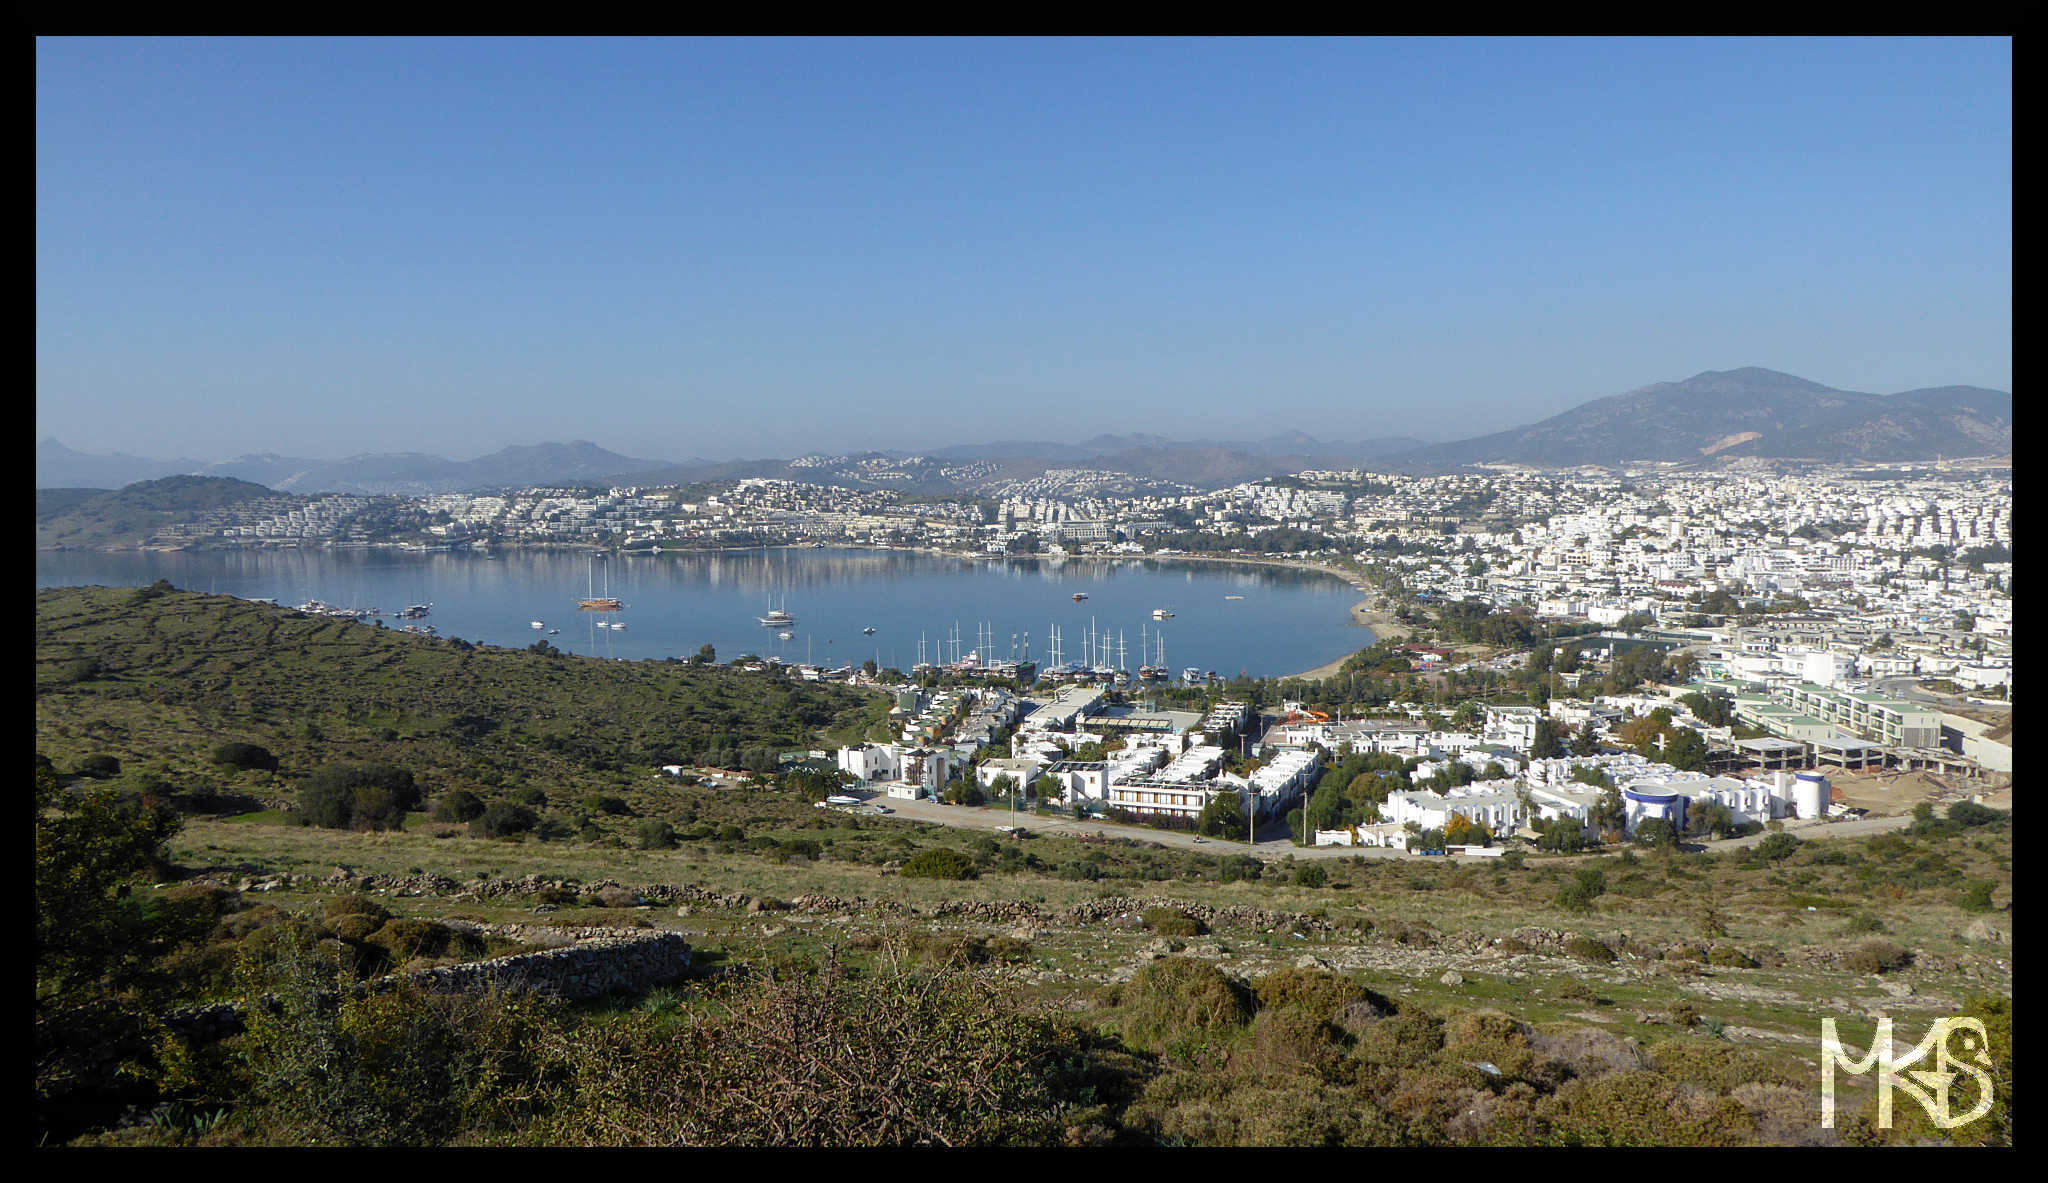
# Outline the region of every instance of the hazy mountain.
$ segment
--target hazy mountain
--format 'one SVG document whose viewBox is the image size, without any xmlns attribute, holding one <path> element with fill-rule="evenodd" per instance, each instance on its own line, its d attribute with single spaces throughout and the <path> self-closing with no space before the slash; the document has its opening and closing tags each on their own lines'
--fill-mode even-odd
<svg viewBox="0 0 2048 1183">
<path fill-rule="evenodd" d="M 202 462 L 181 459 L 166 461 L 134 456 L 123 453 L 91 454 L 74 451 L 54 439 L 43 439 L 37 443 L 35 462 L 37 488 L 82 488 L 117 489 L 135 482 L 195 471 L 204 466 Z"/>
<path fill-rule="evenodd" d="M 158 461 L 123 455 L 97 456 L 76 452 L 51 439 L 38 445 L 37 487 L 81 487 L 119 488 L 137 481 L 184 474 L 231 478 L 286 492 L 417 495 L 485 488 L 604 482 L 613 475 L 669 468 L 675 462 L 622 456 L 587 441 L 506 448 L 472 461 L 456 461 L 421 453 L 372 453 L 331 461 L 289 457 L 270 453 L 246 455 L 233 460 L 210 463 L 186 460 Z"/>
<path fill-rule="evenodd" d="M 1833 389 L 1800 377 L 1752 367 L 1728 371 L 1709 371 L 1678 382 L 1660 383 L 1590 402 L 1536 424 L 1463 441 L 1417 449 L 1396 459 L 1406 467 L 1437 467 L 1488 462 L 1564 466 L 1642 461 L 1697 461 L 1710 456 L 1804 458 L 1833 461 L 1934 459 L 1937 455 L 1998 454 L 2011 449 L 2011 394 L 1970 387 L 1945 387 L 1887 396 Z"/>
</svg>

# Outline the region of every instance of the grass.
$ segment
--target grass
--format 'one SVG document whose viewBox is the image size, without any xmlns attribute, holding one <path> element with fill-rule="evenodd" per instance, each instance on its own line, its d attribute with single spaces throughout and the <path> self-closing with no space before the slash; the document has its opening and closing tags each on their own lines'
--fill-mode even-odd
<svg viewBox="0 0 2048 1183">
<path fill-rule="evenodd" d="M 1687 1001 L 1732 1040 L 1800 1070 L 1816 1057 L 1821 1016 L 1866 1047 L 1880 1008 L 1914 1031 L 1971 992 L 2010 992 L 2010 947 L 1973 945 L 1961 935 L 1974 918 L 1956 905 L 1967 881 L 1990 881 L 2009 900 L 2013 841 L 2008 821 L 1953 835 L 1889 835 L 1803 844 L 1781 862 L 1747 853 L 1643 853 L 1632 867 L 1610 858 L 1472 863 L 1329 858 L 1327 887 L 1296 884 L 1288 859 L 1269 866 L 1261 881 L 1219 881 L 1230 848 L 1173 850 L 1148 841 L 1040 834 L 1014 840 L 922 822 L 816 810 L 808 790 L 705 788 L 660 777 L 650 766 L 547 738 L 587 729 L 631 698 L 625 732 L 676 725 L 717 698 L 734 735 L 746 724 L 734 701 L 806 692 L 720 671 L 660 666 L 629 672 L 509 651 L 459 653 L 439 643 L 172 592 L 138 605 L 80 590 L 39 596 L 37 748 L 64 768 L 102 751 L 123 760 L 118 786 L 207 784 L 264 806 L 225 816 L 189 815 L 169 854 L 185 871 L 230 877 L 289 871 L 323 881 L 338 864 L 361 874 L 403 878 L 424 869 L 464 884 L 528 877 L 698 886 L 726 896 L 860 898 L 901 907 L 762 913 L 695 904 L 686 918 L 669 908 L 591 907 L 581 900 L 538 915 L 532 898 L 379 897 L 407 917 L 651 925 L 685 932 L 707 952 L 750 963 L 813 963 L 829 955 L 872 966 L 893 950 L 1007 935 L 1019 924 L 934 917 L 939 904 L 1033 904 L 1027 964 L 1002 968 L 1031 1003 L 1086 1014 L 1091 999 L 1150 960 L 1162 935 L 1140 928 L 1062 923 L 1065 910 L 1102 899 L 1272 913 L 1313 917 L 1297 939 L 1291 926 L 1209 920 L 1209 934 L 1172 938 L 1236 977 L 1253 977 L 1315 956 L 1383 993 L 1437 1014 L 1496 1007 L 1532 1023 L 1596 1026 L 1649 1043 L 1713 1036 L 1637 1019 Z M 287 809 L 297 774 L 336 760 L 388 759 L 415 769 L 433 792 L 463 784 L 486 798 L 535 789 L 564 838 L 499 842 L 414 812 L 397 831 L 358 833 L 293 826 Z M 1874 937 L 1850 921 L 1867 913 L 1917 960 L 1882 981 L 1911 983 L 1913 995 L 1893 998 L 1878 980 L 1828 964 Z M 1618 960 L 1595 966 L 1559 953 L 1493 954 L 1493 940 L 1526 930 L 1584 933 L 1614 946 Z M 1764 961 L 1754 970 L 1675 964 L 1630 952 L 1679 944 L 1735 947 Z M 919 852 L 943 847 L 975 860 L 980 878 L 960 882 L 904 878 L 894 868 Z M 265 744 L 285 759 L 283 775 L 220 769 L 210 750 L 230 738 Z M 872 727 L 886 699 L 854 695 L 816 700 L 840 735 Z M 1583 914 L 1553 906 L 1558 889 L 1589 865 L 1603 869 L 1606 888 Z M 505 717 L 479 735 L 448 711 L 455 696 L 474 695 Z M 697 836 L 670 850 L 638 850 L 635 831 L 650 818 Z M 316 907 L 327 892 L 301 884 L 249 898 L 292 909 Z M 82 683 L 64 680 L 99 645 L 104 675 Z M 626 813 L 591 812 L 580 803 L 598 794 L 622 797 Z M 318 695 L 301 685 L 317 664 L 332 671 Z M 1061 878 L 1060 869 L 1087 861 L 1099 879 Z M 816 732 L 786 732 L 786 747 L 817 746 Z M 1435 946 L 1400 941 L 1401 931 L 1433 934 Z M 302 705 L 323 738 L 297 730 Z"/>
</svg>

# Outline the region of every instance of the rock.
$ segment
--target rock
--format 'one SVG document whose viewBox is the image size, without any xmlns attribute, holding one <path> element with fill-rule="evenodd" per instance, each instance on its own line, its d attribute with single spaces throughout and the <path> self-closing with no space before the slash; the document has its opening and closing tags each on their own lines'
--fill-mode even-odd
<svg viewBox="0 0 2048 1183">
<path fill-rule="evenodd" d="M 1972 921 L 1965 929 L 1964 936 L 1972 942 L 2001 944 L 2006 942 L 2007 938 L 2003 932 L 1992 925 L 1985 919 L 1980 917 Z"/>
<path fill-rule="evenodd" d="M 691 917 L 694 913 L 694 909 L 687 905 L 677 907 L 675 915 L 680 918 L 686 918 Z"/>
<path fill-rule="evenodd" d="M 1295 960 L 1294 967 L 1300 969 L 1332 969 L 1330 963 L 1311 954 L 1303 954 Z"/>
<path fill-rule="evenodd" d="M 1907 982 L 1891 980 L 1884 980 L 1879 983 L 1881 987 L 1889 996 L 1902 998 L 1912 996 L 1915 992 L 1913 986 Z"/>
<path fill-rule="evenodd" d="M 1455 987 L 1464 985 L 1464 979 L 1461 973 L 1455 970 L 1448 970 L 1438 980 L 1445 986 Z"/>
</svg>

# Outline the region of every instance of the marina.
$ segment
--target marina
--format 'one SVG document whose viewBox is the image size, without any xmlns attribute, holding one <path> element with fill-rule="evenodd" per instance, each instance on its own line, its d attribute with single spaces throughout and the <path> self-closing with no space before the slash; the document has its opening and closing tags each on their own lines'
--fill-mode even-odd
<svg viewBox="0 0 2048 1183">
<path fill-rule="evenodd" d="M 1351 621 L 1357 590 L 1328 575 L 1276 566 L 1160 560 L 981 558 L 841 547 L 595 557 L 582 550 L 513 550 L 496 557 L 378 548 L 299 548 L 161 552 L 44 551 L 37 556 L 37 585 L 145 586 L 162 577 L 180 588 L 274 601 L 304 611 L 365 621 L 397 617 L 443 636 L 523 650 L 544 636 L 564 650 L 588 656 L 635 660 L 687 659 L 711 644 L 720 663 L 747 656 L 805 665 L 808 651 L 827 671 L 866 664 L 906 671 L 921 663 L 993 677 L 1088 679 L 1137 685 L 1168 680 L 1169 659 L 1202 672 L 1217 669 L 1279 677 L 1326 664 L 1370 643 L 1371 634 Z M 566 627 L 559 614 L 572 602 L 590 628 Z M 1166 645 L 1155 611 L 1173 612 L 1173 636 Z M 1256 611 L 1224 598 L 1256 592 Z M 604 600 L 618 607 L 585 610 L 582 600 Z M 765 621 L 774 611 L 787 619 L 777 627 Z"/>
</svg>

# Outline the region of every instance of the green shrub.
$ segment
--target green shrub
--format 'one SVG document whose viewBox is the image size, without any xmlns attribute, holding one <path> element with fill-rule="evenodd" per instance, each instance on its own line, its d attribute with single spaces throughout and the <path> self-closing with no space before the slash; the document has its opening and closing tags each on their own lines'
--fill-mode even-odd
<svg viewBox="0 0 2048 1183">
<path fill-rule="evenodd" d="M 1732 946 L 1716 945 L 1710 949 L 1707 960 L 1709 964 L 1719 967 L 1752 969 L 1760 966 L 1758 961 Z"/>
<path fill-rule="evenodd" d="M 1878 917 L 1869 913 L 1856 913 L 1848 918 L 1842 930 L 1845 934 L 1857 935 L 1882 933 L 1886 931 L 1886 927 Z"/>
<path fill-rule="evenodd" d="M 583 807 L 595 812 L 616 816 L 630 815 L 632 811 L 626 801 L 621 797 L 610 795 L 593 795 L 583 799 L 582 803 Z"/>
<path fill-rule="evenodd" d="M 1251 983 L 1255 999 L 1260 1010 L 1292 1008 L 1321 1019 L 1334 1019 L 1354 1003 L 1369 1002 L 1382 1012 L 1390 1012 L 1394 1005 L 1351 977 L 1326 970 L 1310 968 L 1290 968 L 1266 975 Z"/>
<path fill-rule="evenodd" d="M 1327 879 L 1327 871 L 1319 864 L 1309 864 L 1296 867 L 1294 881 L 1296 885 L 1312 888 L 1319 888 L 1325 886 Z"/>
<path fill-rule="evenodd" d="M 485 802 L 475 794 L 465 789 L 457 789 L 441 795 L 436 801 L 430 816 L 434 821 L 455 823 L 472 821 L 482 815 L 486 808 Z"/>
<path fill-rule="evenodd" d="M 448 951 L 456 936 L 455 931 L 433 921 L 414 918 L 396 918 L 386 922 L 365 940 L 389 949 L 394 961 L 401 963 L 411 957 L 439 957 Z"/>
<path fill-rule="evenodd" d="M 1607 964 L 1616 961 L 1616 955 L 1611 948 L 1597 939 L 1585 936 L 1574 936 L 1565 942 L 1564 950 L 1567 954 L 1584 961 L 1599 964 Z"/>
<path fill-rule="evenodd" d="M 1771 861 L 1782 861 L 1798 850 L 1803 844 L 1801 840 L 1792 834 L 1780 832 L 1773 832 L 1763 839 L 1753 848 L 1756 856 Z"/>
<path fill-rule="evenodd" d="M 1115 1018 L 1125 1037 L 1135 1044 L 1155 1051 L 1182 1039 L 1225 1035 L 1242 1028 L 1253 1015 L 1251 992 L 1246 987 L 1207 962 L 1169 956 L 1141 968 L 1117 994 Z"/>
<path fill-rule="evenodd" d="M 419 805 L 421 795 L 411 772 L 382 764 L 329 765 L 316 771 L 300 788 L 297 816 L 301 824 L 330 828 L 373 830 L 398 828 L 405 813 Z"/>
<path fill-rule="evenodd" d="M 280 767 L 277 757 L 265 748 L 255 744 L 236 742 L 221 745 L 215 748 L 212 756 L 214 763 L 249 770 L 275 771 Z"/>
<path fill-rule="evenodd" d="M 330 898 L 321 907 L 321 916 L 330 922 L 343 916 L 358 915 L 373 917 L 380 922 L 390 917 L 391 913 L 374 899 L 362 893 L 351 893 Z"/>
<path fill-rule="evenodd" d="M 503 801 L 491 803 L 480 816 L 471 823 L 471 831 L 474 836 L 493 838 L 507 837 L 525 833 L 533 829 L 539 822 L 539 816 L 525 806 Z"/>
<path fill-rule="evenodd" d="M 649 819 L 641 822 L 636 831 L 636 836 L 639 848 L 645 850 L 675 848 L 678 840 L 676 832 L 670 823 L 657 819 Z"/>
<path fill-rule="evenodd" d="M 1200 919 L 1184 910 L 1165 907 L 1153 907 L 1145 910 L 1141 916 L 1145 927 L 1166 936 L 1189 937 L 1201 935 L 1209 931 Z"/>
<path fill-rule="evenodd" d="M 121 770 L 121 761 L 112 755 L 96 754 L 82 759 L 74 770 L 74 775 L 90 779 L 108 779 L 118 775 Z"/>
<path fill-rule="evenodd" d="M 944 847 L 936 847 L 919 852 L 904 863 L 899 872 L 904 877 L 950 880 L 978 879 L 978 872 L 972 858 L 960 850 Z"/>
<path fill-rule="evenodd" d="M 335 934 L 343 940 L 351 942 L 360 942 L 374 933 L 386 922 L 379 917 L 361 914 L 346 914 L 331 919 L 329 923 Z"/>
</svg>

